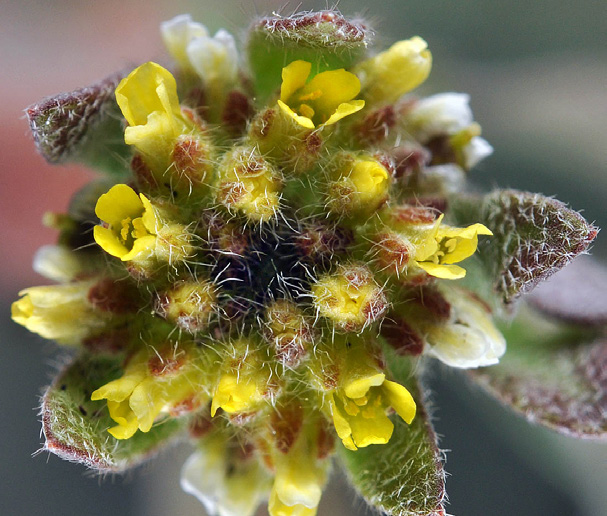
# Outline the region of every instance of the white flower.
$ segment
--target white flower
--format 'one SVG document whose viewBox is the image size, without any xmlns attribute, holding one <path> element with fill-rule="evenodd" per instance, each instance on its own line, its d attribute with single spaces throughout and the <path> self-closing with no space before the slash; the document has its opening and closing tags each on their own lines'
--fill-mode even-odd
<svg viewBox="0 0 607 516">
<path fill-rule="evenodd" d="M 190 64 L 205 83 L 220 86 L 230 84 L 236 81 L 238 69 L 238 55 L 234 38 L 230 33 L 221 28 L 212 38 L 207 36 L 195 38 L 187 45 L 187 54 Z"/>
<path fill-rule="evenodd" d="M 454 134 L 473 123 L 473 115 L 469 105 L 470 96 L 466 94 L 449 92 L 431 96 L 418 101 L 406 115 L 406 122 L 417 139 L 421 141 L 426 141 L 434 136 L 444 134 Z"/>
<path fill-rule="evenodd" d="M 427 345 L 426 353 L 437 358 L 449 366 L 460 368 L 474 368 L 492 365 L 497 363 L 506 350 L 506 340 L 494 325 L 486 307 L 478 300 L 474 298 L 465 291 L 457 288 L 442 288 L 442 293 L 451 306 L 451 311 L 448 321 L 427 326 L 424 330 Z"/>
<path fill-rule="evenodd" d="M 163 40 L 169 52 L 183 70 L 191 70 L 191 66 L 186 50 L 190 42 L 194 39 L 208 37 L 209 34 L 207 28 L 202 24 L 192 21 L 191 16 L 187 14 L 179 15 L 168 21 L 161 23 L 160 27 Z"/>
</svg>

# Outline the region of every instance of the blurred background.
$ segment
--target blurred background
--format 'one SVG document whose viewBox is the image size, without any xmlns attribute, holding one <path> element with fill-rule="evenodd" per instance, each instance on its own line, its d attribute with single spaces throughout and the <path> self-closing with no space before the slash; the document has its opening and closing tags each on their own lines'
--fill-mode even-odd
<svg viewBox="0 0 607 516">
<path fill-rule="evenodd" d="M 158 30 L 159 22 L 187 12 L 213 30 L 223 27 L 242 38 L 251 17 L 276 11 L 285 14 L 298 10 L 326 8 L 327 2 L 304 1 L 287 4 L 265 0 L 186 1 L 84 0 L 4 0 L 0 20 L 0 119 L 0 251 L 4 271 L 0 278 L 0 382 L 0 515 L 201 515 L 203 507 L 179 489 L 179 469 L 189 450 L 185 446 L 171 451 L 127 476 L 100 478 L 46 453 L 34 454 L 43 445 L 36 413 L 39 393 L 62 361 L 56 347 L 31 335 L 9 320 L 10 305 L 20 289 L 43 282 L 30 269 L 34 250 L 54 240 L 54 232 L 42 228 L 40 220 L 45 210 L 64 211 L 71 194 L 93 176 L 76 166 L 51 168 L 36 154 L 22 109 L 43 97 L 84 86 L 119 69 L 153 59 L 166 59 Z M 476 119 L 483 127 L 483 135 L 495 146 L 495 154 L 472 171 L 472 179 L 487 188 L 498 186 L 536 191 L 560 198 L 601 226 L 606 228 L 607 160 L 607 6 L 603 0 L 467 1 L 425 0 L 385 0 L 369 9 L 369 1 L 343 0 L 337 6 L 346 15 L 363 15 L 376 30 L 379 46 L 418 34 L 427 40 L 434 57 L 433 73 L 420 94 L 454 91 L 470 92 Z M 432 399 L 442 448 L 447 450 L 449 513 L 464 516 L 538 515 L 593 516 L 607 513 L 607 445 L 572 440 L 525 423 L 471 387 L 457 374 L 439 368 L 432 378 Z M 319 515 L 349 515 L 365 509 L 336 473 L 333 487 L 323 498 Z M 599 259 L 607 260 L 607 238 L 600 235 L 592 253 Z"/>
</svg>

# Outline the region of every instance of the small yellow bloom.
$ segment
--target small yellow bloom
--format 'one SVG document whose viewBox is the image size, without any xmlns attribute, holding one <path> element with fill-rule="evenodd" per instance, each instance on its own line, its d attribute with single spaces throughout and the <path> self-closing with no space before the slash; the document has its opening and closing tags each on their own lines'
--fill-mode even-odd
<svg viewBox="0 0 607 516">
<path fill-rule="evenodd" d="M 221 377 L 212 400 L 211 415 L 214 416 L 219 408 L 230 414 L 245 411 L 254 406 L 262 399 L 259 387 L 253 379 L 244 379 L 235 374 L 226 374 Z"/>
<path fill-rule="evenodd" d="M 245 338 L 240 338 L 233 342 L 231 351 L 224 361 L 212 399 L 211 415 L 214 416 L 219 408 L 230 414 L 248 411 L 254 409 L 260 403 L 267 392 L 270 373 L 267 368 L 268 358 L 264 351 L 260 351 L 258 343 Z"/>
<path fill-rule="evenodd" d="M 89 291 L 98 280 L 92 280 L 61 285 L 32 287 L 21 291 L 19 295 L 24 296 L 12 304 L 12 319 L 32 332 L 66 345 L 77 345 L 96 331 L 104 329 L 112 317 L 111 313 L 95 310 L 93 306 L 88 300 Z"/>
<path fill-rule="evenodd" d="M 254 148 L 242 147 L 226 155 L 219 169 L 217 191 L 217 199 L 229 210 L 238 210 L 255 222 L 263 222 L 275 217 L 280 207 L 280 195 L 282 188 L 282 181 L 276 169 Z"/>
<path fill-rule="evenodd" d="M 156 243 L 157 226 L 158 222 L 154 208 L 147 197 L 143 194 L 137 195 L 129 186 L 122 184 L 117 184 L 99 198 L 95 208 L 96 216 L 107 225 L 94 227 L 94 240 L 109 254 L 119 258 L 123 261 L 127 261 L 142 257 L 145 253 L 145 259 L 153 254 Z"/>
<path fill-rule="evenodd" d="M 354 159 L 344 160 L 343 165 L 338 167 L 336 171 L 339 178 L 329 183 L 327 205 L 330 210 L 341 214 L 366 213 L 376 209 L 386 200 L 391 182 L 388 170 L 376 160 L 371 157 L 359 157 Z"/>
<path fill-rule="evenodd" d="M 278 103 L 281 109 L 303 127 L 313 129 L 320 125 L 331 125 L 343 118 L 356 112 L 363 108 L 365 103 L 363 100 L 352 100 L 360 93 L 360 81 L 355 75 L 342 69 L 321 72 L 308 81 L 311 72 L 312 64 L 306 61 L 298 60 L 291 63 L 282 70 L 282 81 L 280 99 Z"/>
<path fill-rule="evenodd" d="M 478 245 L 478 235 L 489 235 L 493 234 L 487 227 L 479 223 L 463 228 L 458 228 L 440 225 L 444 215 L 440 215 L 434 226 L 427 234 L 424 239 L 417 247 L 414 259 L 418 266 L 430 275 L 439 278 L 453 280 L 463 278 L 466 274 L 465 269 L 455 264 L 473 255 Z"/>
<path fill-rule="evenodd" d="M 329 318 L 338 326 L 347 331 L 359 331 L 382 316 L 387 307 L 387 302 L 381 287 L 375 282 L 371 273 L 367 268 L 361 265 L 347 265 L 341 267 L 337 274 L 321 276 L 317 282 L 312 286 L 312 292 L 314 304 L 320 315 Z"/>
<path fill-rule="evenodd" d="M 337 387 L 327 393 L 328 408 L 337 433 L 346 448 L 353 450 L 373 444 L 386 444 L 391 437 L 394 426 L 386 413 L 391 406 L 404 421 L 411 424 L 416 412 L 416 404 L 408 390 L 396 382 L 386 380 L 385 374 L 378 369 L 377 362 L 366 348 L 365 344 L 354 339 L 348 339 L 346 343 L 337 341 L 337 346 L 333 351 L 339 371 L 340 380 Z"/>
<path fill-rule="evenodd" d="M 175 416 L 194 410 L 209 398 L 205 390 L 206 380 L 197 348 L 182 345 L 178 349 L 172 347 L 160 352 L 144 350 L 133 356 L 128 363 L 122 377 L 103 386 L 92 393 L 91 398 L 94 401 L 106 399 L 110 415 L 118 425 L 109 429 L 109 433 L 118 439 L 127 439 L 133 436 L 138 429 L 147 433 L 160 413 L 170 413 Z"/>
<path fill-rule="evenodd" d="M 170 72 L 156 63 L 149 62 L 136 69 L 120 82 L 116 90 L 116 100 L 129 125 L 125 131 L 125 142 L 136 147 L 146 157 L 146 162 L 156 173 L 164 173 L 176 139 L 183 134 L 191 133 L 194 125 L 183 114 L 180 107 L 175 79 Z"/>
<path fill-rule="evenodd" d="M 372 102 L 392 103 L 404 94 L 412 90 L 425 81 L 430 72 L 432 61 L 431 53 L 427 48 L 427 43 L 421 38 L 416 36 L 411 39 L 397 42 L 387 50 L 363 62 L 356 67 L 355 71 L 362 79 L 364 96 Z"/>
</svg>

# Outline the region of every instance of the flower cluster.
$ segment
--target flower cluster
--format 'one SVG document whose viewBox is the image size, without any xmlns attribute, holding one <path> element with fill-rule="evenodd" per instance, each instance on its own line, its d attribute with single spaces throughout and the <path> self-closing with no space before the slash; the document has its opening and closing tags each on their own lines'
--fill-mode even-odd
<svg viewBox="0 0 607 516">
<path fill-rule="evenodd" d="M 432 59 L 427 43 L 417 35 L 374 55 L 367 51 L 368 30 L 331 12 L 263 19 L 252 26 L 248 58 L 239 55 L 234 38 L 222 29 L 212 38 L 205 27 L 184 15 L 162 24 L 162 36 L 176 65 L 172 72 L 151 61 L 136 68 L 116 85 L 114 97 L 121 114 L 130 162 L 121 172 L 76 195 L 77 209 L 52 220 L 61 233 L 60 244 L 42 249 L 36 259 L 36 268 L 60 285 L 27 288 L 13 305 L 13 319 L 39 335 L 79 349 L 80 355 L 118 365 L 88 385 L 88 400 L 99 414 L 106 410 L 112 423 L 98 429 L 101 440 L 149 442 L 172 421 L 187 427 L 198 448 L 183 468 L 183 488 L 198 497 L 212 514 L 247 516 L 266 498 L 271 516 L 314 515 L 335 454 L 362 454 L 361 448 L 387 446 L 398 430 L 414 424 L 423 400 L 413 378 L 414 365 L 403 374 L 403 366 L 426 354 L 458 369 L 495 365 L 506 351 L 505 339 L 494 324 L 490 307 L 461 283 L 480 242 L 491 243 L 492 230 L 474 217 L 460 224 L 449 209 L 452 195 L 464 187 L 468 170 L 492 152 L 473 119 L 466 94 L 446 93 L 420 99 L 414 92 L 429 76 Z"/>
</svg>

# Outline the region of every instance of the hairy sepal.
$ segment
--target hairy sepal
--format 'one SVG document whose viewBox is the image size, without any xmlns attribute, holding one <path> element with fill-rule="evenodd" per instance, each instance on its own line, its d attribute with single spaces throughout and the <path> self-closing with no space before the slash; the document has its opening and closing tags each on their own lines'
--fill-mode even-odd
<svg viewBox="0 0 607 516">
<path fill-rule="evenodd" d="M 482 197 L 463 197 L 452 199 L 451 213 L 457 224 L 463 225 L 479 221 L 493 231 L 493 237 L 480 240 L 478 258 L 470 261 L 469 276 L 466 283 L 483 295 L 482 283 L 488 283 L 501 302 L 508 307 L 522 295 L 531 291 L 540 283 L 568 264 L 577 256 L 585 252 L 598 233 L 599 229 L 589 223 L 577 212 L 570 209 L 560 201 L 538 194 L 513 190 L 498 190 Z"/>
<path fill-rule="evenodd" d="M 66 460 L 81 463 L 102 473 L 110 472 L 117 473 L 139 464 L 154 454 L 163 446 L 167 444 L 183 429 L 186 422 L 185 418 L 167 420 L 155 426 L 147 433 L 137 432 L 132 438 L 124 440 L 116 440 L 106 430 L 115 424 L 110 417 L 105 403 L 90 401 L 91 392 L 121 375 L 120 359 L 111 357 L 82 354 L 71 362 L 56 379 L 43 395 L 41 410 L 43 430 L 46 441 L 43 448 Z"/>
<path fill-rule="evenodd" d="M 437 438 L 425 408 L 422 390 L 413 372 L 415 368 L 415 360 L 407 357 L 398 357 L 389 350 L 388 359 L 395 379 L 409 390 L 415 399 L 417 406 L 417 412 L 413 422 L 409 425 L 396 415 L 391 417 L 394 427 L 394 432 L 389 442 L 384 445 L 374 445 L 354 451 L 349 451 L 339 446 L 340 458 L 351 483 L 371 506 L 391 516 L 445 516 L 444 502 L 446 498 L 445 487 L 445 474 L 442 462 L 443 456 L 437 445 Z"/>
<path fill-rule="evenodd" d="M 117 176 L 125 175 L 129 172 L 130 148 L 124 143 L 122 118 L 115 100 L 115 89 L 124 74 L 118 73 L 89 86 L 70 92 L 47 98 L 27 108 L 26 113 L 35 143 L 40 154 L 51 164 L 74 162 L 82 163 L 95 169 Z"/>
</svg>

